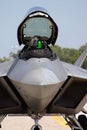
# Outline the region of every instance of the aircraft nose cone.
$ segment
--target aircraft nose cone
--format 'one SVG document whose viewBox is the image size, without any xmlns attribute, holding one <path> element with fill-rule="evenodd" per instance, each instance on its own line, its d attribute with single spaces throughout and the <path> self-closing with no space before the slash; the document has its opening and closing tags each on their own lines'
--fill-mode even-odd
<svg viewBox="0 0 87 130">
<path fill-rule="evenodd" d="M 67 77 L 67 75 L 59 60 L 57 59 L 54 61 L 52 61 L 46 58 L 39 58 L 41 59 L 36 58 L 32 58 L 27 61 L 19 60 L 18 60 L 14 68 L 14 65 L 13 67 L 9 73 L 8 76 L 11 81 L 14 85 L 17 90 L 20 94 L 30 109 L 34 112 L 42 112 L 52 100 L 58 91 L 65 81 Z"/>
</svg>

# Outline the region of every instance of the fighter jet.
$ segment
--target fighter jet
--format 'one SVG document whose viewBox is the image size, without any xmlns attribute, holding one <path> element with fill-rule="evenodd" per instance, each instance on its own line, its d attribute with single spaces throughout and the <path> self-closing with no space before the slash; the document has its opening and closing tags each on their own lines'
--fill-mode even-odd
<svg viewBox="0 0 87 130">
<path fill-rule="evenodd" d="M 5 118 L 7 114 L 10 115 L 25 115 L 30 116 L 33 120 L 34 118 L 35 123 L 36 124 L 31 127 L 31 130 L 40 130 L 43 128 L 39 125 L 38 121 L 44 116 L 49 115 L 49 116 L 56 115 L 61 115 L 65 118 L 68 123 L 69 126 L 74 130 L 78 129 L 80 130 L 84 130 L 78 120 L 76 119 L 75 114 L 83 110 L 83 106 L 86 104 L 87 100 L 87 70 L 81 68 L 82 64 L 87 53 L 86 49 L 82 54 L 77 60 L 74 65 L 60 61 L 59 57 L 53 52 L 50 46 L 54 45 L 56 41 L 58 34 L 58 27 L 54 20 L 52 18 L 48 13 L 47 11 L 42 8 L 32 8 L 32 10 L 31 8 L 22 22 L 19 26 L 17 32 L 18 41 L 19 45 L 23 45 L 22 49 L 19 53 L 14 61 L 11 60 L 0 64 L 0 122 Z"/>
</svg>

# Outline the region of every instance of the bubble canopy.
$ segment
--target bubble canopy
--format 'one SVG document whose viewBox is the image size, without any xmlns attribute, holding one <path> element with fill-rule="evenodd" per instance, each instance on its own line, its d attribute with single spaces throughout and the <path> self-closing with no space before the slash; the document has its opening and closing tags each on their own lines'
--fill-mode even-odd
<svg viewBox="0 0 87 130">
<path fill-rule="evenodd" d="M 36 35 L 41 36 L 42 36 L 50 38 L 51 37 L 52 29 L 52 24 L 49 19 L 42 17 L 35 17 L 33 18 L 32 18 L 28 20 L 24 23 L 25 25 L 24 30 L 23 28 L 23 33 L 24 37 L 32 37 Z"/>
<path fill-rule="evenodd" d="M 57 37 L 58 31 L 57 25 L 56 24 L 50 16 L 46 13 L 39 10 L 35 11 L 34 9 L 34 12 L 28 13 L 28 15 L 27 16 L 19 26 L 18 29 L 18 34 L 17 32 L 18 37 L 19 45 L 23 44 L 25 45 L 29 45 L 29 44 L 31 40 L 34 36 L 38 36 L 40 37 L 48 43 L 46 44 L 50 44 L 54 45 Z"/>
</svg>

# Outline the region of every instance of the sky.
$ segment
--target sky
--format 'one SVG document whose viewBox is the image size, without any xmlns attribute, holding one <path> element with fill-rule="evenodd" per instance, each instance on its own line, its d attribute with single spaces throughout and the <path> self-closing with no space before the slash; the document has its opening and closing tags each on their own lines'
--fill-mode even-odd
<svg viewBox="0 0 87 130">
<path fill-rule="evenodd" d="M 58 37 L 56 43 L 58 45 L 62 47 L 74 48 L 78 49 L 78 48 L 86 43 L 87 43 L 87 0 L 6 0 L 1 0 L 0 3 L 0 58 L 5 57 L 3 56 L 8 56 L 10 52 L 15 52 L 20 48 L 17 39 L 17 29 L 19 25 L 22 21 L 28 10 L 33 7 L 38 6 L 44 7 L 48 11 L 50 15 L 54 20 L 58 26 L 59 31 L 58 33 Z"/>
</svg>

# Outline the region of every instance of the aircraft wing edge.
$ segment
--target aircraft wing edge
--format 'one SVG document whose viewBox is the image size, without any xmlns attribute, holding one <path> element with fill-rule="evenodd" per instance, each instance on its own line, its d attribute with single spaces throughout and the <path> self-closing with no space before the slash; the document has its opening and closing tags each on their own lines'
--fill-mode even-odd
<svg viewBox="0 0 87 130">
<path fill-rule="evenodd" d="M 61 62 L 64 67 L 66 72 L 67 72 L 68 76 L 81 78 L 86 79 L 87 79 L 87 70 L 80 67 L 76 66 L 75 65 L 64 62 Z"/>
<path fill-rule="evenodd" d="M 13 62 L 14 61 L 9 60 L 11 61 L 4 62 L 0 64 L 0 77 L 6 76 Z"/>
</svg>

